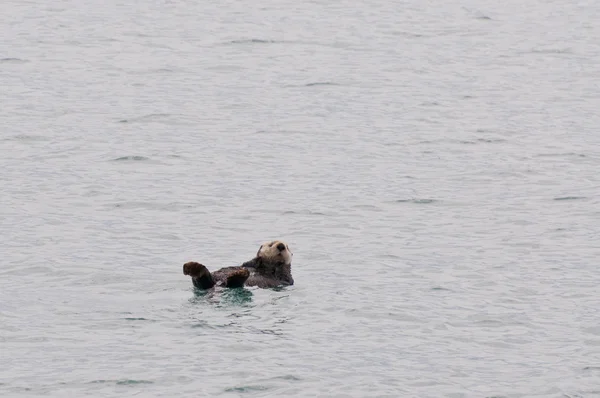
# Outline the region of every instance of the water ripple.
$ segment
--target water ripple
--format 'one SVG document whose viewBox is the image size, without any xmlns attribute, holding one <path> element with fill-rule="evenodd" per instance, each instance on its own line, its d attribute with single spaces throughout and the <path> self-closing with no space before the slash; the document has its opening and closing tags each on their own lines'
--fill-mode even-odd
<svg viewBox="0 0 600 398">
<path fill-rule="evenodd" d="M 236 2 L 84 2 L 54 3 L 33 0 L 2 2 L 3 39 L 1 48 L 0 219 L 0 397 L 225 396 L 456 397 L 584 397 L 597 395 L 600 370 L 599 300 L 600 90 L 598 83 L 598 2 L 524 2 L 517 8 L 488 0 L 474 2 L 375 2 L 346 4 L 320 1 Z M 253 259 L 262 241 L 284 238 L 293 252 L 294 286 L 278 289 L 221 289 L 199 292 L 182 272 L 182 264 L 196 259 L 212 270 Z"/>
</svg>

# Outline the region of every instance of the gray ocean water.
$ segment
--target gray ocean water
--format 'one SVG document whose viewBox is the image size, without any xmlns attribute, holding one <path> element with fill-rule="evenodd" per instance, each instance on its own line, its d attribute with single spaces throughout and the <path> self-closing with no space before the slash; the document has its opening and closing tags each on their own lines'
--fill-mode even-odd
<svg viewBox="0 0 600 398">
<path fill-rule="evenodd" d="M 3 0 L 0 15 L 0 396 L 5 397 L 199 397 L 264 397 L 287 396 L 368 397 L 600 397 L 600 43 L 600 3 L 591 1 L 331 2 L 322 1 L 210 2 L 29 1 Z M 277 290 L 252 289 L 198 294 L 182 271 L 183 262 L 197 260 L 214 269 L 250 260 L 264 240 L 285 239 L 293 252 L 294 287 Z"/>
</svg>

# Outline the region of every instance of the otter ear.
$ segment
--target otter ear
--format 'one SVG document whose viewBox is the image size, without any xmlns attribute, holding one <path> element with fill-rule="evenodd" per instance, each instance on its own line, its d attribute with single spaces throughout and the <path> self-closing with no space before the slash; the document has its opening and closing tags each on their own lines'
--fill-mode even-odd
<svg viewBox="0 0 600 398">
<path fill-rule="evenodd" d="M 256 255 L 256 257 L 259 257 L 259 255 L 264 245 L 264 244 L 260 246 L 258 251 Z"/>
</svg>

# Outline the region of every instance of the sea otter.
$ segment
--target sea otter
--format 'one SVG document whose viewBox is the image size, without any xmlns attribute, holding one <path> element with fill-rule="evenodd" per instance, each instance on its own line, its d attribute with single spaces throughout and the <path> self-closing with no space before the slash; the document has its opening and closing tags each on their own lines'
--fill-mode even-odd
<svg viewBox="0 0 600 398">
<path fill-rule="evenodd" d="M 291 274 L 291 266 L 292 254 L 287 244 L 279 240 L 275 240 L 261 245 L 255 257 L 239 266 L 221 268 L 211 273 L 204 265 L 196 262 L 188 262 L 183 265 L 183 274 L 191 276 L 193 284 L 198 289 L 209 289 L 215 286 L 219 286 L 232 288 L 248 286 L 256 286 L 262 288 L 270 288 L 293 285 L 294 281 Z"/>
</svg>

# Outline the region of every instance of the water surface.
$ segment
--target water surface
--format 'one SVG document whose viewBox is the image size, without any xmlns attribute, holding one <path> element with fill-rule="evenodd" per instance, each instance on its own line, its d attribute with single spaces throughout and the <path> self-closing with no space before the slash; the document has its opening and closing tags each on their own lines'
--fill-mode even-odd
<svg viewBox="0 0 600 398">
<path fill-rule="evenodd" d="M 339 3 L 323 2 L 175 2 L 7 1 L 0 12 L 0 220 L 0 394 L 7 397 L 35 396 L 254 397 L 279 396 L 370 397 L 600 397 L 599 254 L 600 128 L 600 5 L 593 2 L 390 2 Z M 182 263 L 196 259 L 212 269 L 248 261 L 264 240 L 284 238 L 294 253 L 293 269 L 296 286 L 284 289 L 198 293 L 182 273 Z"/>
</svg>

